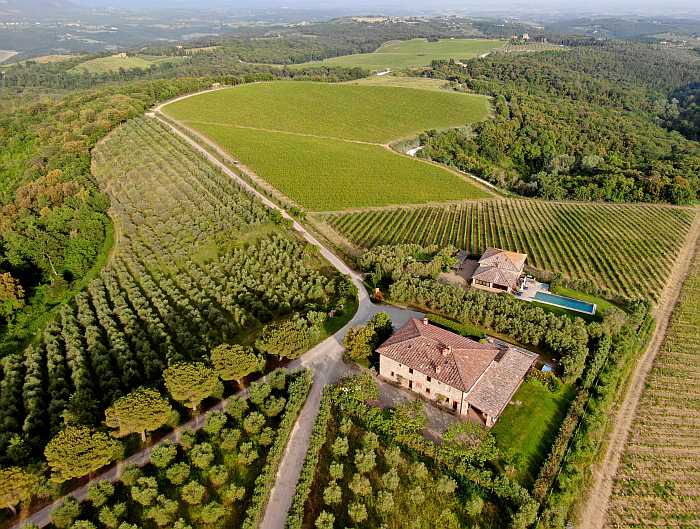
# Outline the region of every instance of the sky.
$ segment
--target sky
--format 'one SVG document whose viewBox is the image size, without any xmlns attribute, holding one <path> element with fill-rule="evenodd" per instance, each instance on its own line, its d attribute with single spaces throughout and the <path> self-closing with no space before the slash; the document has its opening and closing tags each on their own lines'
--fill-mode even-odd
<svg viewBox="0 0 700 529">
<path fill-rule="evenodd" d="M 72 0 L 82 5 L 91 6 L 127 8 L 150 8 L 185 7 L 242 9 L 279 8 L 307 9 L 359 13 L 396 14 L 431 14 L 437 12 L 458 12 L 468 14 L 511 14 L 522 13 L 558 15 L 625 14 L 655 15 L 700 14 L 700 0 L 603 0 L 494 0 L 487 2 L 480 0 L 432 0 L 428 2 L 417 0 L 209 0 Z"/>
</svg>

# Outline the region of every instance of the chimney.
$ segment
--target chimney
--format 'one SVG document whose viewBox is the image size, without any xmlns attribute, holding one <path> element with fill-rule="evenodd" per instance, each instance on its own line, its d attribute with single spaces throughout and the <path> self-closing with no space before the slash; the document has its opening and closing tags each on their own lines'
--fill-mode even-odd
<svg viewBox="0 0 700 529">
<path fill-rule="evenodd" d="M 427 317 L 424 317 L 422 321 L 424 326 L 429 324 L 429 321 Z"/>
<path fill-rule="evenodd" d="M 439 375 L 442 369 L 442 367 L 441 365 L 437 365 L 435 369 L 436 374 Z"/>
<path fill-rule="evenodd" d="M 452 350 L 451 346 L 445 346 L 443 349 L 443 356 L 447 357 L 448 356 L 451 354 Z"/>
</svg>

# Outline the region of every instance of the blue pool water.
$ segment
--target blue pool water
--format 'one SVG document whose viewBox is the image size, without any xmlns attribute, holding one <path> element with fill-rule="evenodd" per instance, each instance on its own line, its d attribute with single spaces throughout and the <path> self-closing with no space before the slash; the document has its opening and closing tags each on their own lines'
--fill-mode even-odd
<svg viewBox="0 0 700 529">
<path fill-rule="evenodd" d="M 543 303 L 561 307 L 567 309 L 588 314 L 595 314 L 596 305 L 586 302 L 567 297 L 556 295 L 549 293 L 538 291 L 533 298 L 534 299 Z"/>
</svg>

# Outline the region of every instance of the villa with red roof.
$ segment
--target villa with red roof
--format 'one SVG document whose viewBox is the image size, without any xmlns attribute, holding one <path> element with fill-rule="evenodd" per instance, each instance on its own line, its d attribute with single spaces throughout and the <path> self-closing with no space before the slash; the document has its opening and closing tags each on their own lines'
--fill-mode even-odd
<svg viewBox="0 0 700 529">
<path fill-rule="evenodd" d="M 471 282 L 473 286 L 493 291 L 500 291 L 513 292 L 518 289 L 520 277 L 522 276 L 527 255 L 520 253 L 508 251 L 496 248 L 487 248 L 478 262 L 478 267 L 472 276 Z"/>
<path fill-rule="evenodd" d="M 477 418 L 489 427 L 495 423 L 537 358 L 536 354 L 518 348 L 474 341 L 431 324 L 426 320 L 414 319 L 409 321 L 377 349 L 380 356 L 380 376 L 409 389 L 450 409 L 459 415 Z"/>
</svg>

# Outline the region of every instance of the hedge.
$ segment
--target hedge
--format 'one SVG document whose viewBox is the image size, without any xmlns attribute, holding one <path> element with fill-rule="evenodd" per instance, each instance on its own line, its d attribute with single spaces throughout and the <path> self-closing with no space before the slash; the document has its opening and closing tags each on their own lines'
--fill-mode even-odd
<svg viewBox="0 0 700 529">
<path fill-rule="evenodd" d="M 327 440 L 328 424 L 332 414 L 332 396 L 326 387 L 321 400 L 319 410 L 311 435 L 308 449 L 298 482 L 286 524 L 286 529 L 301 529 L 304 520 L 305 506 L 311 490 L 319 461 L 320 453 Z"/>
<path fill-rule="evenodd" d="M 582 492 L 589 486 L 593 466 L 599 454 L 611 417 L 611 412 L 640 353 L 644 349 L 653 327 L 653 321 L 648 315 L 637 333 L 629 329 L 627 333 L 621 333 L 614 341 L 609 360 L 599 373 L 597 384 L 590 388 L 590 398 L 580 420 L 579 426 L 574 432 L 569 450 L 564 453 L 559 472 L 556 476 L 549 495 L 544 502 L 538 526 L 545 529 L 563 529 L 568 521 L 572 519 L 575 504 L 583 497 Z"/>
<path fill-rule="evenodd" d="M 284 415 L 280 422 L 274 444 L 270 448 L 265 465 L 256 479 L 250 505 L 247 510 L 245 519 L 242 525 L 242 529 L 254 529 L 259 526 L 272 489 L 275 483 L 279 466 L 292 430 L 299 414 L 308 396 L 312 383 L 312 372 L 308 369 L 291 374 L 295 378 L 289 385 L 287 403 Z"/>
</svg>

